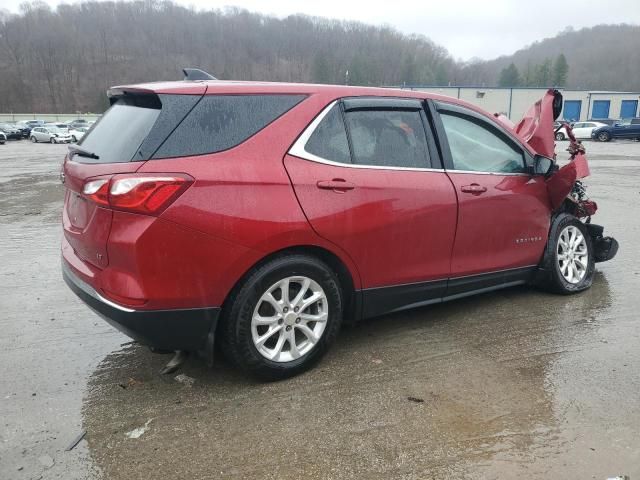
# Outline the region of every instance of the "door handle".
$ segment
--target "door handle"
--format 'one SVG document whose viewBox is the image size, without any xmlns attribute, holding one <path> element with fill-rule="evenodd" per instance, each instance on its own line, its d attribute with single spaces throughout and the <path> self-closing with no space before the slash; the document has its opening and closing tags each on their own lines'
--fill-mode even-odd
<svg viewBox="0 0 640 480">
<path fill-rule="evenodd" d="M 355 189 L 355 184 L 352 183 L 340 178 L 335 178 L 331 180 L 322 180 L 317 182 L 317 187 L 320 189 L 332 190 L 336 192 L 343 193 L 347 191 Z"/>
<path fill-rule="evenodd" d="M 471 193 L 477 195 L 479 195 L 487 191 L 487 188 L 478 184 L 474 183 L 472 183 L 474 184 L 461 186 L 461 191 L 467 193 Z"/>
</svg>

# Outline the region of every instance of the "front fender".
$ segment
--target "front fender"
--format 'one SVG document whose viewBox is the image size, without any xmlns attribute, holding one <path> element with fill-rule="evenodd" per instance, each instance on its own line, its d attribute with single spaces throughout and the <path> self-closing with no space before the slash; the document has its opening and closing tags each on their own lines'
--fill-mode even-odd
<svg viewBox="0 0 640 480">
<path fill-rule="evenodd" d="M 582 178 L 589 176 L 590 172 L 586 157 L 580 153 L 575 158 L 552 175 L 546 182 L 552 210 L 556 210 L 562 205 L 564 201 L 571 192 L 576 181 Z"/>
</svg>

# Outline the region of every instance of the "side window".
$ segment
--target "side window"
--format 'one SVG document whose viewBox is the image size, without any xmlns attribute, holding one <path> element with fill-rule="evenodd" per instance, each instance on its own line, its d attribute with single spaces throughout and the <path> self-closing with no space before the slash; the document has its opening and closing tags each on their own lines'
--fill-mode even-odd
<svg viewBox="0 0 640 480">
<path fill-rule="evenodd" d="M 340 105 L 336 104 L 330 110 L 317 127 L 305 145 L 305 151 L 324 159 L 342 163 L 351 163 L 347 136 L 340 109 Z"/>
<path fill-rule="evenodd" d="M 292 108 L 304 99 L 306 95 L 274 95 L 206 95 L 202 98 L 153 155 L 153 159 L 206 154 L 218 152 L 232 148 L 242 143 Z"/>
<path fill-rule="evenodd" d="M 494 129 L 475 121 L 468 117 L 441 111 L 441 117 L 451 152 L 454 169 L 467 171 L 505 173 L 521 173 L 525 171 L 523 152 L 506 140 Z"/>
<path fill-rule="evenodd" d="M 584 128 L 588 126 L 588 124 L 581 123 L 577 123 L 573 125 L 573 128 Z"/>
<path fill-rule="evenodd" d="M 353 159 L 353 163 L 362 165 L 419 168 L 430 168 L 430 163 L 426 135 L 419 111 L 385 110 L 355 110 L 346 112 L 346 121 L 351 140 Z"/>
</svg>

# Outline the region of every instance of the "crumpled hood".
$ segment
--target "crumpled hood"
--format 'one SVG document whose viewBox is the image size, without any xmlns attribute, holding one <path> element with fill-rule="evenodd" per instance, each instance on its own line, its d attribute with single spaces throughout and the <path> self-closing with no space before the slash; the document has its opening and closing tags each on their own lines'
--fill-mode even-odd
<svg viewBox="0 0 640 480">
<path fill-rule="evenodd" d="M 515 126 L 515 132 L 522 138 L 539 154 L 549 158 L 555 158 L 555 153 L 554 122 L 558 117 L 562 109 L 562 96 L 560 92 L 554 89 L 549 89 L 541 100 L 537 101 L 526 113 L 520 122 Z"/>
</svg>

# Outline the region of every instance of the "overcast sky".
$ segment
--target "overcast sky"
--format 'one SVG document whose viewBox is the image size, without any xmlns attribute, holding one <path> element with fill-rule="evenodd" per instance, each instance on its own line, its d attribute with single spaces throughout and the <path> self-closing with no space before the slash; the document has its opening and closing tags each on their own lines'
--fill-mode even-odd
<svg viewBox="0 0 640 480">
<path fill-rule="evenodd" d="M 603 23 L 625 23 L 640 24 L 640 0 L 532 0 L 528 1 L 520 0 L 415 0 L 354 2 L 333 0 L 312 1 L 288 0 L 176 0 L 181 4 L 199 9 L 219 8 L 228 5 L 238 6 L 250 10 L 282 17 L 297 13 L 378 24 L 388 24 L 405 33 L 421 33 L 445 47 L 455 58 L 467 60 L 473 57 L 488 59 L 511 53 L 537 40 L 552 36 L 570 25 L 576 29 Z M 0 7 L 16 13 L 23 0 L 0 0 Z M 62 3 L 73 3 L 77 0 L 44 0 L 52 6 Z"/>
</svg>

